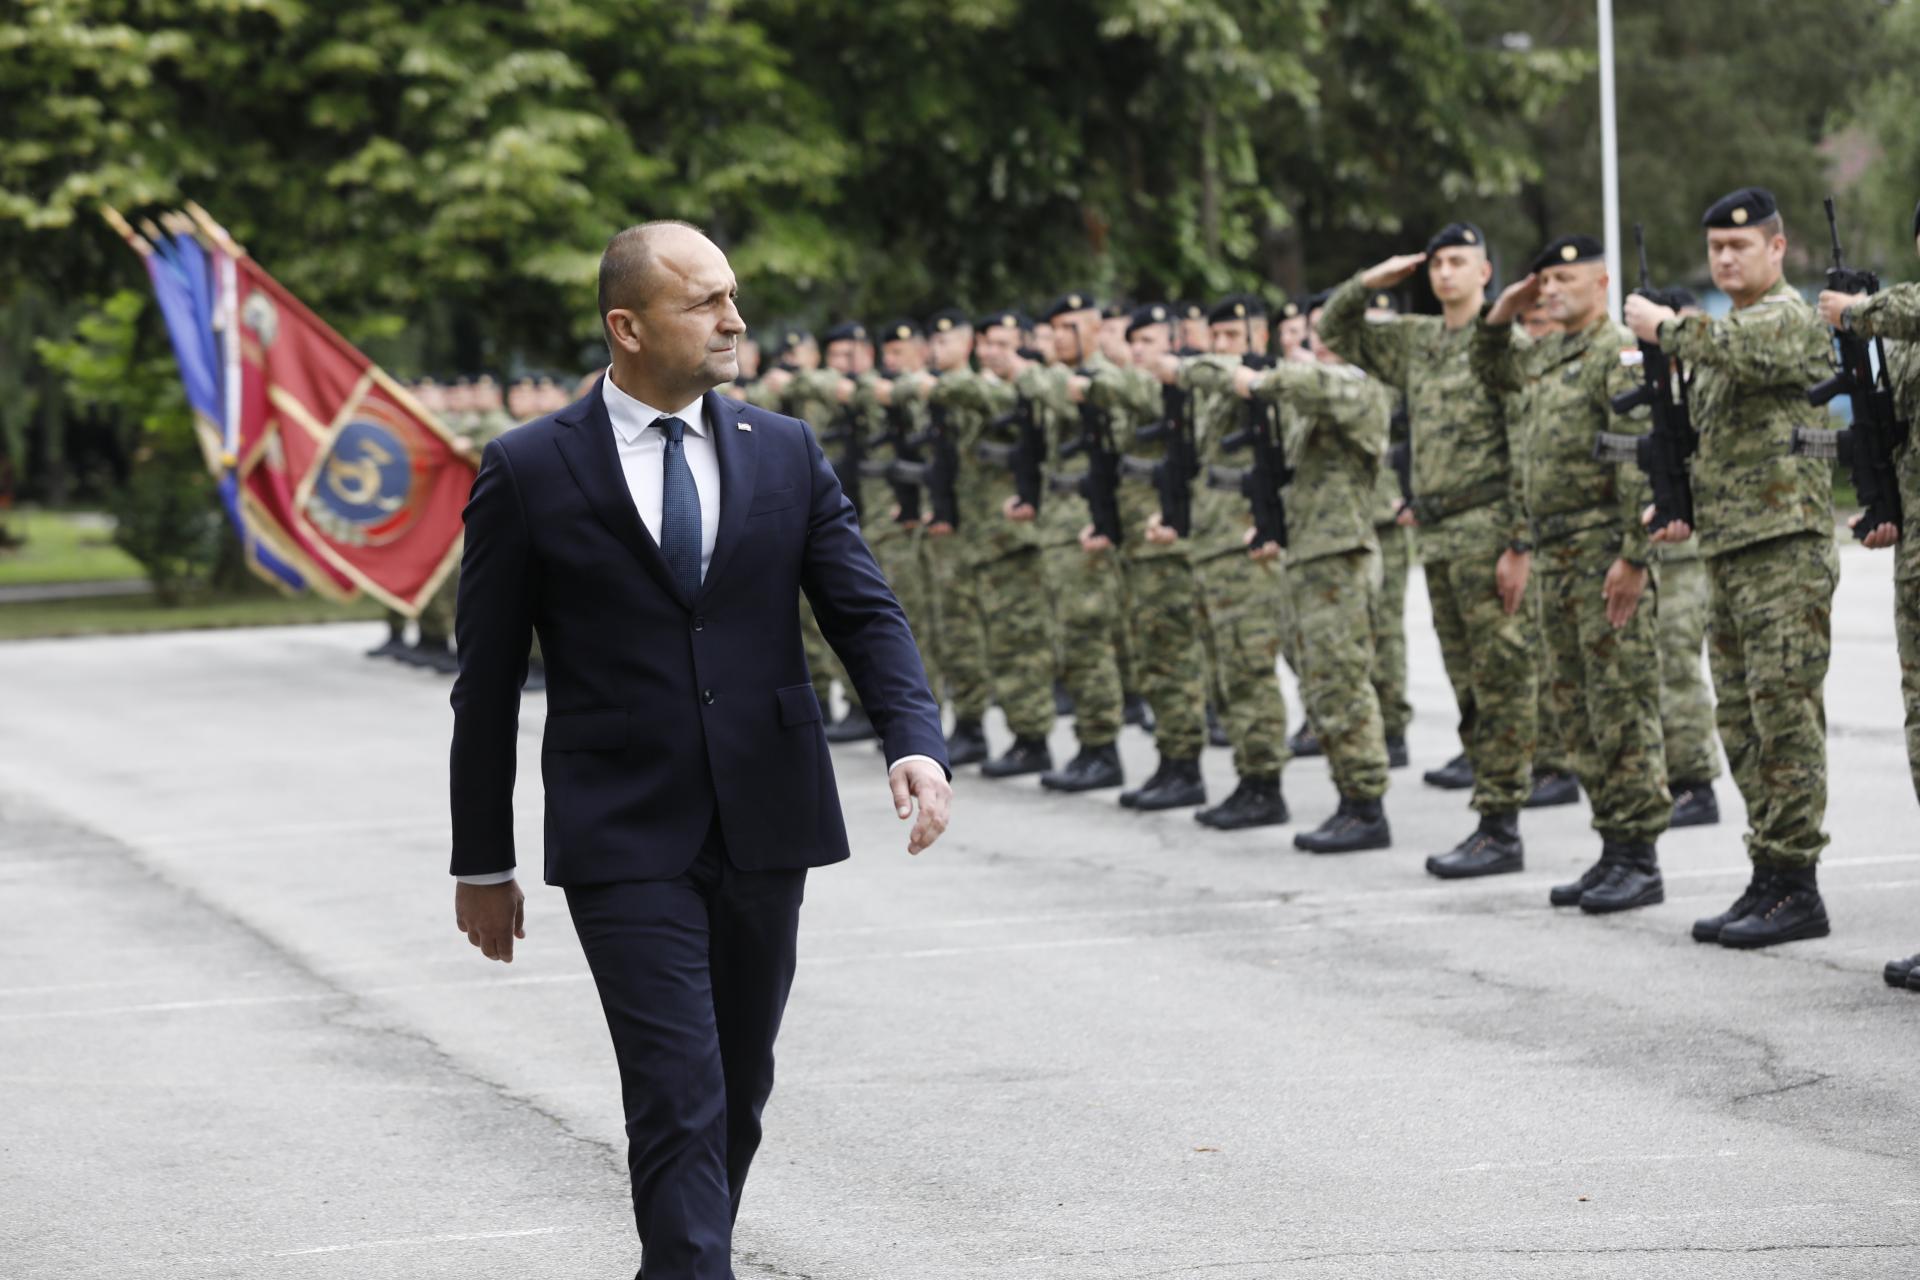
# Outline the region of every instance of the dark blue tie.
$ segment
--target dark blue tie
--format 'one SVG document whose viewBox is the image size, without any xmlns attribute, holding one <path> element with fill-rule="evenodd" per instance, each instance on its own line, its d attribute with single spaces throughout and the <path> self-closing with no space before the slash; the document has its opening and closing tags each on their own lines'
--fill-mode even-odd
<svg viewBox="0 0 1920 1280">
<path fill-rule="evenodd" d="M 666 438 L 663 459 L 662 509 L 659 542 L 661 551 L 675 579 L 689 600 L 696 596 L 701 580 L 702 532 L 699 496 L 686 458 L 683 444 L 684 422 L 676 417 L 663 417 L 657 422 Z"/>
</svg>

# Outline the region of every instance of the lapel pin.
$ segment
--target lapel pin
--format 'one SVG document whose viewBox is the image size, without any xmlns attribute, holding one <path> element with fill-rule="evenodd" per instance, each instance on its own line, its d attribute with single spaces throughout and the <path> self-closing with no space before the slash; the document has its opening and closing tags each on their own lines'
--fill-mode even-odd
<svg viewBox="0 0 1920 1280">
<path fill-rule="evenodd" d="M 738 430 L 747 432 L 751 432 L 752 428 L 750 424 L 743 422 L 736 423 Z"/>
</svg>

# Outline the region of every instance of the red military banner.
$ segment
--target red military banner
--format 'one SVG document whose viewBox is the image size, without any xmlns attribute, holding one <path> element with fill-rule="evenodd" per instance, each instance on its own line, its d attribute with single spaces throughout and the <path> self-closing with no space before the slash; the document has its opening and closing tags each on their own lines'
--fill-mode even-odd
<svg viewBox="0 0 1920 1280">
<path fill-rule="evenodd" d="M 414 616 L 457 564 L 461 546 L 463 509 L 475 472 L 456 439 L 404 389 L 249 259 L 236 253 L 231 315 L 236 315 L 239 418 L 235 464 L 250 512 L 264 516 L 341 585 L 355 586 L 403 613 Z"/>
</svg>

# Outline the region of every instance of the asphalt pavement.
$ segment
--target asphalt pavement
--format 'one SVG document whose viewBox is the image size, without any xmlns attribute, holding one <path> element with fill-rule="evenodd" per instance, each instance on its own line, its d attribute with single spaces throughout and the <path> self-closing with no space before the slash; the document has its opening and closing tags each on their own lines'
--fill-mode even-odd
<svg viewBox="0 0 1920 1280">
<path fill-rule="evenodd" d="M 909 859 L 871 745 L 834 748 L 856 858 L 810 878 L 799 976 L 780 1045 L 780 1077 L 737 1235 L 739 1275 L 834 1280 L 1420 1277 L 1911 1277 L 1920 1274 L 1920 994 L 1886 989 L 1879 966 L 1920 948 L 1920 819 L 1903 754 L 1888 560 L 1845 550 L 1829 694 L 1832 842 L 1822 872 L 1835 935 L 1752 955 L 1693 944 L 1688 922 L 1726 906 L 1746 881 L 1738 795 L 1722 780 L 1723 825 L 1666 838 L 1667 904 L 1605 920 L 1547 908 L 1546 891 L 1596 855 L 1585 806 L 1526 813 L 1524 874 L 1442 885 L 1420 866 L 1471 828 L 1462 795 L 1423 788 L 1417 775 L 1455 753 L 1449 695 L 1417 583 L 1410 594 L 1414 767 L 1393 774 L 1394 850 L 1330 859 L 1293 852 L 1290 828 L 1226 835 L 1201 830 L 1187 813 L 1129 815 L 1106 793 L 1069 798 L 962 775 L 953 830 L 931 853 Z M 511 967 L 484 962 L 453 927 L 446 863 L 446 680 L 363 657 L 378 624 L 0 644 L 0 1111 L 0 1276 L 626 1278 L 636 1266 L 615 1074 L 603 1022 L 558 891 L 529 884 L 529 934 Z M 517 825 L 524 863 L 538 865 L 540 695 L 524 709 Z M 1298 822 L 1316 824 L 1335 802 L 1322 760 L 1290 765 L 1284 786 Z M 1151 743 L 1131 728 L 1121 742 L 1131 777 L 1151 770 Z M 1232 787 L 1227 752 L 1208 751 L 1205 773 L 1216 797 Z"/>
</svg>

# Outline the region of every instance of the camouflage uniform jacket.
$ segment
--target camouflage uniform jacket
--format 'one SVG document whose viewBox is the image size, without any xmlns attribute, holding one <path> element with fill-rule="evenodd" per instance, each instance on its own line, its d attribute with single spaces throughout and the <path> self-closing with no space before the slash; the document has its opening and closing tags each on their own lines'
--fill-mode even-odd
<svg viewBox="0 0 1920 1280">
<path fill-rule="evenodd" d="M 1228 451 L 1223 441 L 1243 428 L 1248 403 L 1233 391 L 1235 371 L 1247 364 L 1243 357 L 1207 355 L 1183 360 L 1179 377 L 1180 386 L 1193 391 L 1197 444 L 1202 467 L 1193 498 L 1193 557 L 1203 561 L 1231 553 L 1247 552 L 1246 531 L 1253 526 L 1250 504 L 1240 493 L 1208 488 L 1205 478 L 1209 467 L 1244 470 L 1254 463 L 1250 448 Z"/>
<path fill-rule="evenodd" d="M 957 533 L 967 557 L 975 564 L 991 561 L 1039 542 L 1032 523 L 1011 521 L 1003 511 L 1004 502 L 1015 496 L 1014 478 L 1008 469 L 979 460 L 975 451 L 980 442 L 1012 443 L 1017 436 L 1013 429 L 997 430 L 990 424 L 1015 406 L 1015 389 L 991 374 L 961 368 L 938 375 L 927 397 L 930 410 L 939 413 L 959 459 L 955 487 L 960 522 Z"/>
<path fill-rule="evenodd" d="M 1701 316 L 1679 317 L 1660 325 L 1659 344 L 1691 372 L 1690 401 L 1700 444 L 1692 465 L 1696 527 L 1704 555 L 1714 558 L 1766 540 L 1797 533 L 1833 534 L 1831 470 L 1824 460 L 1793 457 L 1789 449 L 1795 427 L 1821 428 L 1828 412 L 1807 402 L 1805 390 L 1830 373 L 1830 336 L 1811 307 L 1782 279 L 1756 303 L 1718 319 Z"/>
<path fill-rule="evenodd" d="M 1386 447 L 1392 399 L 1386 389 L 1355 366 L 1283 360 L 1255 383 L 1255 396 L 1280 401 L 1286 408 L 1284 450 L 1294 478 L 1285 493 L 1289 563 L 1299 563 L 1357 550 L 1379 548 L 1372 517 L 1374 486 Z"/>
<path fill-rule="evenodd" d="M 1650 559 L 1650 543 L 1639 518 L 1652 492 L 1638 466 L 1598 462 L 1592 457 L 1597 432 L 1641 433 L 1648 429 L 1650 416 L 1644 408 L 1625 420 L 1613 416 L 1610 397 L 1632 390 L 1638 379 L 1620 357 L 1635 346 L 1632 334 L 1604 313 L 1584 330 L 1533 343 L 1511 325 L 1490 325 L 1484 310 L 1474 326 L 1472 361 L 1476 374 L 1491 387 L 1506 394 L 1524 394 L 1526 444 L 1520 457 L 1526 506 L 1535 542 L 1543 545 L 1580 535 L 1583 545 L 1609 540 L 1624 559 L 1643 565 Z"/>
<path fill-rule="evenodd" d="M 1850 312 L 1851 329 L 1859 335 L 1887 339 L 1886 356 L 1899 419 L 1909 424 L 1908 440 L 1896 455 L 1900 494 L 1906 518 L 1900 541 L 1896 545 L 1896 580 L 1904 582 L 1920 580 L 1920 433 L 1911 425 L 1920 419 L 1920 284 L 1908 283 L 1887 288 Z"/>
<path fill-rule="evenodd" d="M 1099 368 L 1090 366 L 1085 372 L 1092 377 L 1086 400 L 1111 414 L 1113 442 L 1121 453 L 1153 461 L 1165 456 L 1164 442 L 1138 442 L 1134 436 L 1139 428 L 1160 420 L 1162 408 L 1161 382 L 1145 370 L 1108 363 Z M 1184 541 L 1159 545 L 1146 540 L 1144 530 L 1147 521 L 1158 513 L 1160 504 L 1156 488 L 1143 480 L 1123 477 L 1119 487 L 1118 504 L 1128 555 L 1135 560 L 1175 557 L 1190 558 L 1190 549 Z"/>
<path fill-rule="evenodd" d="M 1519 454 L 1499 396 L 1479 381 L 1470 366 L 1471 325 L 1450 331 L 1439 316 L 1399 316 L 1382 322 L 1369 321 L 1365 314 L 1371 291 L 1355 276 L 1334 292 L 1322 315 L 1321 336 L 1329 347 L 1406 397 L 1412 446 L 1412 486 L 1419 518 L 1422 559 L 1441 562 L 1465 556 L 1497 554 L 1507 543 L 1525 538 L 1528 533 L 1514 460 Z"/>
<path fill-rule="evenodd" d="M 1049 476 L 1070 473 L 1060 457 L 1061 446 L 1078 437 L 1080 427 L 1077 407 L 1070 400 L 1067 385 L 1073 371 L 1066 365 L 1029 363 L 1017 374 L 1014 383 L 1017 393 L 1027 398 L 1045 430 L 1048 443 L 1048 463 L 1042 470 Z M 1036 533 L 1041 543 L 1051 546 L 1077 542 L 1079 533 L 1089 521 L 1087 502 L 1076 494 L 1055 489 L 1049 484 L 1043 492 Z"/>
</svg>

